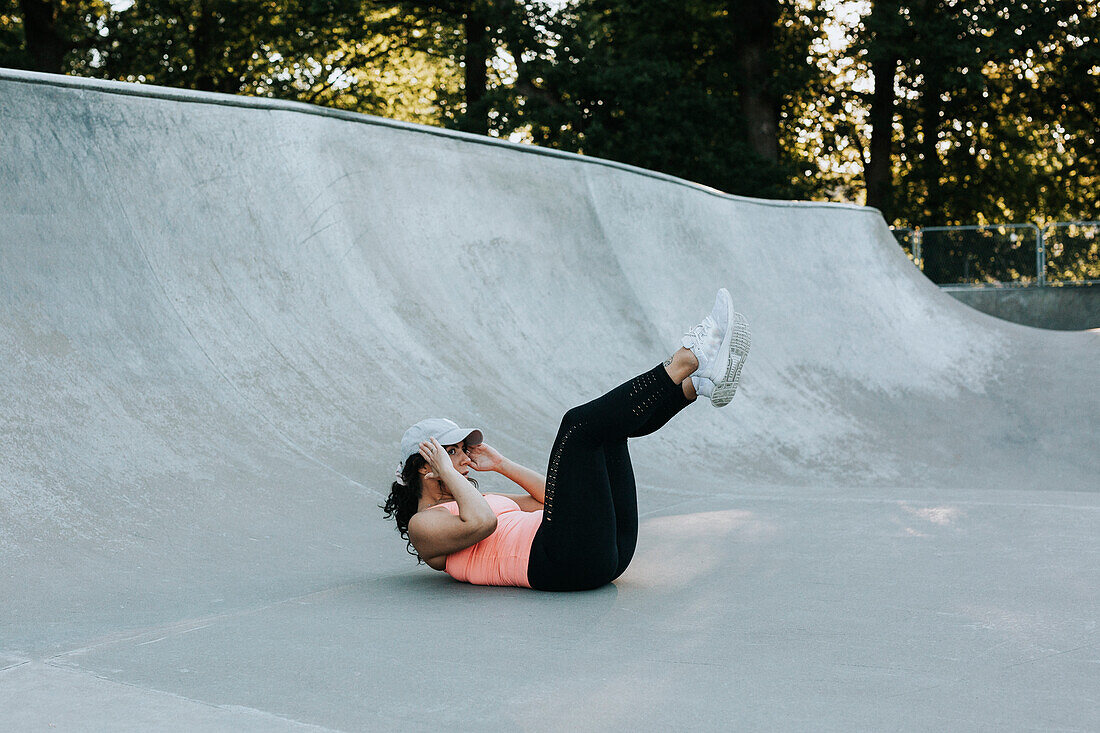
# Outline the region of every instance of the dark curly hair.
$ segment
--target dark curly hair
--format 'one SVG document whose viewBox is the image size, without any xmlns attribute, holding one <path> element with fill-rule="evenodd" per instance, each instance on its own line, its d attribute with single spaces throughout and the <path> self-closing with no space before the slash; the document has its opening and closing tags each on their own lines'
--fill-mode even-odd
<svg viewBox="0 0 1100 733">
<path fill-rule="evenodd" d="M 408 535 L 408 526 L 411 519 L 418 511 L 422 490 L 420 468 L 427 463 L 420 454 L 414 454 L 406 460 L 401 473 L 401 480 L 393 482 L 390 493 L 384 505 L 378 505 L 384 512 L 386 520 L 393 517 L 396 522 L 398 532 L 407 543 L 407 552 L 417 558 L 419 564 L 423 560 L 413 547 Z M 477 483 L 472 477 L 469 481 L 476 487 Z"/>
</svg>

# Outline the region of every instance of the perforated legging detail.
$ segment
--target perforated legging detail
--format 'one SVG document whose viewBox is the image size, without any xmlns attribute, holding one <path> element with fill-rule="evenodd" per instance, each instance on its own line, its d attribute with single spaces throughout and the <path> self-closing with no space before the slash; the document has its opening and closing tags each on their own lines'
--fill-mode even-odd
<svg viewBox="0 0 1100 733">
<path fill-rule="evenodd" d="M 683 396 L 682 388 L 673 382 L 661 364 L 590 402 L 569 410 L 564 416 L 551 452 L 547 474 L 544 517 L 533 543 L 528 574 L 532 587 L 543 590 L 578 590 L 599 587 L 619 576 L 632 558 L 637 541 L 638 521 L 636 489 L 626 438 L 646 435 L 660 428 L 690 402 Z"/>
<path fill-rule="evenodd" d="M 629 382 L 631 386 L 631 398 L 638 400 L 631 408 L 634 416 L 647 416 L 663 395 L 658 389 L 659 385 L 657 375 L 652 372 L 648 372 L 635 378 Z"/>
<path fill-rule="evenodd" d="M 559 473 L 562 456 L 568 452 L 567 448 L 577 428 L 576 424 L 567 426 L 563 423 L 555 442 L 550 458 L 548 467 L 545 492 L 544 514 L 543 521 L 548 522 L 552 521 L 555 490 L 559 480 Z"/>
</svg>

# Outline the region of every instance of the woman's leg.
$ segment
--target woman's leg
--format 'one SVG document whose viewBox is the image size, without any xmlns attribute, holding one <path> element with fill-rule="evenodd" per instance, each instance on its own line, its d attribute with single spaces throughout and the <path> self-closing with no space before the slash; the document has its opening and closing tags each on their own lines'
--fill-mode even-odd
<svg viewBox="0 0 1100 733">
<path fill-rule="evenodd" d="M 563 419 L 551 453 L 546 486 L 546 500 L 543 521 L 534 539 L 528 573 L 533 587 L 545 590 L 577 590 L 598 587 L 617 577 L 633 554 L 637 533 L 636 493 L 625 439 L 646 427 L 655 414 L 666 415 L 669 405 L 685 400 L 680 383 L 687 375 L 684 363 L 674 363 L 672 370 L 662 364 L 590 402 L 568 411 Z"/>
<path fill-rule="evenodd" d="M 604 445 L 605 459 L 610 488 L 615 510 L 617 564 L 612 579 L 618 578 L 626 569 L 633 557 L 636 547 L 639 528 L 639 519 L 635 479 L 627 447 L 627 441 L 624 439 Z"/>
<path fill-rule="evenodd" d="M 676 393 L 670 393 L 657 405 L 644 425 L 631 433 L 628 437 L 640 437 L 651 434 L 662 427 L 683 409 L 694 402 L 694 397 L 689 399 L 683 390 Z M 690 384 L 690 380 L 684 380 L 683 384 Z"/>
<path fill-rule="evenodd" d="M 634 553 L 638 527 L 636 490 L 625 439 L 647 434 L 662 426 L 696 397 L 695 388 L 682 382 L 698 372 L 703 385 L 713 384 L 712 405 L 726 405 L 736 388 L 748 343 L 748 328 L 733 310 L 728 290 L 719 291 L 712 312 L 682 338 L 682 347 L 666 362 L 595 399 L 565 413 L 550 456 L 543 518 L 532 544 L 528 578 L 533 588 L 548 590 L 577 590 L 597 587 L 613 580 L 624 570 Z"/>
<path fill-rule="evenodd" d="M 547 499 L 542 521 L 533 540 L 528 569 L 528 580 L 533 588 L 550 591 L 567 591 L 591 589 L 604 585 L 612 580 L 618 567 L 618 524 L 603 446 L 593 446 L 569 439 L 568 425 L 564 421 L 551 460 L 558 459 L 553 476 L 547 478 Z"/>
<path fill-rule="evenodd" d="M 610 490 L 615 510 L 617 555 L 618 563 L 612 579 L 618 578 L 626 569 L 633 557 L 636 548 L 639 525 L 636 482 L 628 450 L 626 438 L 605 444 L 604 451 Z M 663 426 L 695 399 L 688 398 L 684 391 L 670 393 L 659 402 L 645 424 L 627 436 L 633 438 L 651 434 Z M 690 384 L 690 380 L 684 380 L 684 384 Z"/>
<path fill-rule="evenodd" d="M 592 445 L 605 443 L 623 438 L 646 434 L 654 417 L 665 421 L 683 407 L 686 399 L 681 383 L 691 372 L 686 359 L 692 359 L 691 364 L 697 363 L 686 349 L 680 349 L 673 361 L 657 366 L 616 387 L 598 398 L 569 410 L 563 418 L 563 424 L 568 423 L 582 440 Z M 668 414 L 670 405 L 677 406 Z"/>
</svg>

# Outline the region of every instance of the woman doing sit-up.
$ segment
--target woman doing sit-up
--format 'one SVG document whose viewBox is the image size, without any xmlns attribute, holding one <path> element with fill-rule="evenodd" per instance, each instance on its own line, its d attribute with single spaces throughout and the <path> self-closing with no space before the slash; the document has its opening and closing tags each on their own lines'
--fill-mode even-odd
<svg viewBox="0 0 1100 733">
<path fill-rule="evenodd" d="M 433 568 L 472 584 L 521 586 L 548 591 L 585 590 L 608 584 L 624 572 L 634 553 L 639 525 L 636 488 L 626 440 L 654 432 L 702 394 L 718 407 L 726 406 L 736 391 L 751 339 L 744 317 L 734 311 L 728 290 L 720 289 L 712 313 L 685 334 L 680 347 L 669 359 L 592 401 L 566 411 L 554 442 L 546 476 L 509 460 L 483 441 L 481 430 L 463 428 L 441 417 L 424 420 L 407 429 L 401 441 L 401 464 L 384 509 L 417 556 Z M 519 495 L 480 494 L 469 470 L 499 472 L 527 493 Z"/>
</svg>

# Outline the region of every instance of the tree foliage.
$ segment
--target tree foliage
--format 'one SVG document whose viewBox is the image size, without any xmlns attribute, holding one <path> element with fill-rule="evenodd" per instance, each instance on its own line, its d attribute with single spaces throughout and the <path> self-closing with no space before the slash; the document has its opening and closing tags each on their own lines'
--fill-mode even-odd
<svg viewBox="0 0 1100 733">
<path fill-rule="evenodd" d="M 620 0 L 584 0 L 554 13 L 544 6 L 528 33 L 510 44 L 511 56 L 517 59 L 514 85 L 497 93 L 500 133 L 520 129 L 536 143 L 617 160 L 695 180 L 727 191 L 783 197 L 808 193 L 785 138 L 793 133 L 785 125 L 802 89 L 817 71 L 805 63 L 814 23 L 797 3 L 774 0 L 746 3 L 656 0 L 642 4 Z"/>
<path fill-rule="evenodd" d="M 887 68 L 893 60 L 892 94 L 887 97 L 859 96 L 860 108 L 875 112 L 876 105 L 890 105 L 889 124 L 874 126 L 863 146 L 872 147 L 875 136 L 890 136 L 888 193 L 874 199 L 890 220 L 910 224 L 934 222 L 940 224 L 1046 220 L 1063 217 L 1095 216 L 1094 202 L 1087 192 L 1097 184 L 1097 105 L 1100 98 L 1100 59 L 1096 56 L 1100 22 L 1095 4 L 1073 0 L 917 0 L 913 2 L 875 0 L 869 20 L 858 29 L 849 53 L 869 68 Z"/>
<path fill-rule="evenodd" d="M 0 66 L 54 73 L 80 73 L 92 58 L 92 49 L 100 37 L 100 23 L 111 7 L 106 0 L 0 0 Z"/>
</svg>

